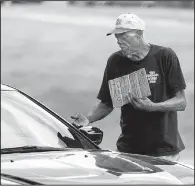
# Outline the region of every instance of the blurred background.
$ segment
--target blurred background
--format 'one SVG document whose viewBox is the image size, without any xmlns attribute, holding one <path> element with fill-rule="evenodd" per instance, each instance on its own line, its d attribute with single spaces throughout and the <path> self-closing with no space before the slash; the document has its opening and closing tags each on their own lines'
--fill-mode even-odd
<svg viewBox="0 0 195 186">
<path fill-rule="evenodd" d="M 1 1 L 1 83 L 7 84 L 15 87 L 25 92 L 38 100 L 66 119 L 70 121 L 70 116 L 78 112 L 85 114 L 93 107 L 96 102 L 96 97 L 100 87 L 106 62 L 111 53 L 115 52 L 119 49 L 113 36 L 106 37 L 106 33 L 111 30 L 115 23 L 116 19 L 120 14 L 129 12 L 136 14 L 144 20 L 146 24 L 145 39 L 151 43 L 170 47 L 178 54 L 187 85 L 186 94 L 188 104 L 186 110 L 178 113 L 179 121 L 179 130 L 182 138 L 185 144 L 186 148 L 181 154 L 181 161 L 187 163 L 194 165 L 194 1 L 85 1 L 19 1 Z M 104 132 L 104 138 L 100 147 L 113 150 L 116 150 L 116 141 L 120 133 L 119 121 L 120 115 L 120 110 L 116 109 L 106 118 L 93 124 L 101 128 Z"/>
</svg>

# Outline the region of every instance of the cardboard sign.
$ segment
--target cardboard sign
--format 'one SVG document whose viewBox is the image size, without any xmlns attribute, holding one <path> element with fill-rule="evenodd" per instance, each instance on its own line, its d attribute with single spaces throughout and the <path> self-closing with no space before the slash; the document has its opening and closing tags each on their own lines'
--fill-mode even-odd
<svg viewBox="0 0 195 186">
<path fill-rule="evenodd" d="M 115 79 L 109 80 L 109 85 L 110 93 L 114 107 L 120 107 L 128 103 L 129 103 L 129 101 L 126 95 L 127 95 L 128 92 L 130 92 L 134 95 L 133 96 L 140 98 L 144 98 L 147 97 L 151 95 L 151 93 L 149 85 L 146 74 L 145 68 L 143 68 L 139 70 L 132 73 Z"/>
</svg>

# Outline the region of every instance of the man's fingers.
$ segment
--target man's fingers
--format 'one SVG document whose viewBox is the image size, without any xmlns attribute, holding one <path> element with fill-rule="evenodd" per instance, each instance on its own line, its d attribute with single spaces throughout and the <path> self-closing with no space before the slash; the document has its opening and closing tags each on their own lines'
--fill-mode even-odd
<svg viewBox="0 0 195 186">
<path fill-rule="evenodd" d="M 130 104 L 131 102 L 131 104 L 135 109 L 136 107 L 136 105 L 134 100 L 133 99 L 132 97 Z"/>
<path fill-rule="evenodd" d="M 128 101 L 131 103 L 132 101 L 133 96 L 132 95 L 129 91 L 126 96 L 127 96 Z"/>
<path fill-rule="evenodd" d="M 132 100 L 132 104 L 134 108 L 137 108 L 138 107 L 136 102 L 133 98 Z"/>
<path fill-rule="evenodd" d="M 138 103 L 142 102 L 141 101 L 139 98 L 135 97 L 133 97 L 133 101 L 137 102 Z"/>
<path fill-rule="evenodd" d="M 83 117 L 83 115 L 79 113 L 78 113 L 73 116 L 71 116 L 71 118 L 77 120 Z"/>
<path fill-rule="evenodd" d="M 130 104 L 135 108 L 136 108 L 136 105 L 133 100 L 133 95 L 129 92 L 128 91 L 127 97 Z"/>
<path fill-rule="evenodd" d="M 78 119 L 78 117 L 76 116 L 71 116 L 72 119 Z"/>
<path fill-rule="evenodd" d="M 129 94 L 126 95 L 126 96 L 129 102 L 131 102 L 131 100 Z"/>
<path fill-rule="evenodd" d="M 140 109 L 141 106 L 141 102 L 139 98 L 135 98 L 135 96 L 132 100 L 132 102 L 134 106 L 134 108 L 136 108 Z"/>
</svg>

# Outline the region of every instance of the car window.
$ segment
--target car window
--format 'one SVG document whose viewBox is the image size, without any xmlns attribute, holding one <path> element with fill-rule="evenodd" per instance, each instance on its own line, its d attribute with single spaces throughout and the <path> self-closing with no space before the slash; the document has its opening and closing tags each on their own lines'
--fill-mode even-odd
<svg viewBox="0 0 195 186">
<path fill-rule="evenodd" d="M 75 148 L 83 148 L 82 144 L 75 134 L 64 124 L 49 113 L 39 106 L 23 95 L 16 91 L 1 91 L 1 148 L 11 148 L 23 146 L 45 146 L 61 148 L 67 147 L 70 148 L 74 147 Z"/>
</svg>

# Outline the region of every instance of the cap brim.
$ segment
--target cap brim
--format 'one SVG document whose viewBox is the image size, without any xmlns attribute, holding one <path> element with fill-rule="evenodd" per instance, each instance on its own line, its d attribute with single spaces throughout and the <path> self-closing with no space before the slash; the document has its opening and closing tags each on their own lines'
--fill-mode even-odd
<svg viewBox="0 0 195 186">
<path fill-rule="evenodd" d="M 130 29 L 120 28 L 115 28 L 115 29 L 108 33 L 107 32 L 107 36 L 111 35 L 112 34 L 118 34 L 130 31 Z"/>
</svg>

